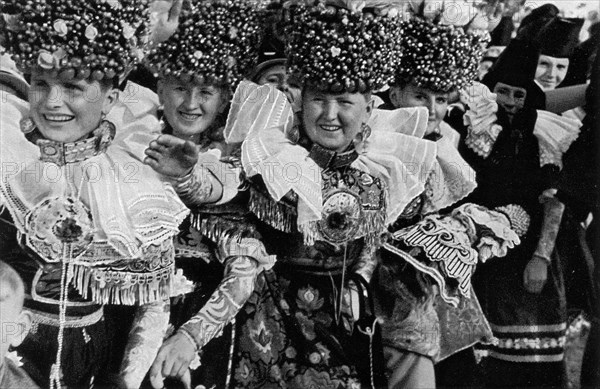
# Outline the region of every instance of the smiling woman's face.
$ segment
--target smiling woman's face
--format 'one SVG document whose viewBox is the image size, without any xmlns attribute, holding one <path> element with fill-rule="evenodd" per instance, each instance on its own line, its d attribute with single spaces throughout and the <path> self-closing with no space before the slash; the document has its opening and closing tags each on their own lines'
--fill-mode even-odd
<svg viewBox="0 0 600 389">
<path fill-rule="evenodd" d="M 224 111 L 227 105 L 227 101 L 228 93 L 222 88 L 205 84 L 185 83 L 174 77 L 170 77 L 165 79 L 161 79 L 158 84 L 158 92 L 159 98 L 164 107 L 164 114 L 167 121 L 173 130 L 173 135 L 177 136 L 183 139 L 193 139 L 205 131 L 213 125 L 218 115 Z"/>
<path fill-rule="evenodd" d="M 567 73 L 569 62 L 569 58 L 558 58 L 544 55 L 540 55 L 539 57 L 535 75 L 535 80 L 542 86 L 543 90 L 553 90 L 563 81 Z"/>
<path fill-rule="evenodd" d="M 372 110 L 372 104 L 370 100 L 370 96 L 359 93 L 343 93 L 337 94 L 320 92 L 312 88 L 306 88 L 302 97 L 302 117 L 305 131 L 310 140 L 327 149 L 338 152 L 344 152 L 360 132 L 363 124 L 367 123 Z"/>
<path fill-rule="evenodd" d="M 98 81 L 80 80 L 62 80 L 51 72 L 34 69 L 31 75 L 29 94 L 29 101 L 32 118 L 43 136 L 48 139 L 60 142 L 74 142 L 85 138 L 98 127 L 104 114 L 108 113 L 117 100 L 119 91 L 110 87 L 102 86 Z"/>
</svg>

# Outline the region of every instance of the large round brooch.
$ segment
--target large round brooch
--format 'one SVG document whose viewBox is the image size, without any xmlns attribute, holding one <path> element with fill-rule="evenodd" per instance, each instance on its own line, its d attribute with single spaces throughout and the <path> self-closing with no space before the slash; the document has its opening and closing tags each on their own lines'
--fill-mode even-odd
<svg viewBox="0 0 600 389">
<path fill-rule="evenodd" d="M 70 258 L 76 258 L 87 250 L 93 239 L 93 225 L 91 213 L 83 203 L 71 197 L 55 197 L 44 200 L 37 205 L 28 216 L 26 220 L 27 240 L 30 247 L 44 260 L 53 263 L 61 261 L 65 253 L 65 247 Z"/>
<path fill-rule="evenodd" d="M 322 218 L 318 223 L 319 231 L 326 240 L 332 243 L 343 243 L 354 239 L 359 227 L 362 215 L 362 208 L 360 199 L 358 195 L 350 191 L 339 188 L 325 198 L 322 210 Z"/>
</svg>

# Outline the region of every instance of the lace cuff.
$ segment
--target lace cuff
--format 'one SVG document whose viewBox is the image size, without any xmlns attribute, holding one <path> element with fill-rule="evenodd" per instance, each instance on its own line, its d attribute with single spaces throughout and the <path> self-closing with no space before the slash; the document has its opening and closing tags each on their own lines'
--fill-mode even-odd
<svg viewBox="0 0 600 389">
<path fill-rule="evenodd" d="M 196 345 L 200 348 L 204 347 L 211 339 L 221 335 L 223 329 L 235 316 L 251 295 L 254 290 L 255 282 L 259 268 L 256 261 L 249 257 L 243 256 L 239 256 L 230 259 L 226 265 L 225 276 L 206 304 L 201 308 L 199 312 L 181 327 L 178 331 L 183 331 L 192 336 L 195 341 Z"/>
<path fill-rule="evenodd" d="M 471 203 L 467 203 L 454 210 L 451 215 L 462 222 L 467 228 L 469 234 L 478 252 L 479 261 L 484 262 L 488 259 L 494 257 L 501 257 L 505 256 L 510 248 L 520 244 L 520 240 L 517 234 L 512 228 L 510 220 L 506 214 Z"/>
<path fill-rule="evenodd" d="M 480 83 L 474 83 L 474 84 L 460 91 L 460 98 L 462 103 L 468 106 L 463 118 L 464 123 L 468 128 L 468 133 L 465 139 L 466 145 L 483 158 L 487 158 L 491 152 L 493 146 L 502 128 L 500 125 L 496 124 L 497 118 L 496 114 L 498 107 L 496 100 L 496 95 L 489 90 L 486 86 Z"/>
<path fill-rule="evenodd" d="M 146 374 L 150 368 L 156 356 L 161 345 L 168 326 L 169 314 L 169 300 L 142 305 L 138 308 L 134 320 L 129 336 L 129 342 L 126 348 L 123 360 L 121 366 L 121 378 L 122 382 L 126 388 L 139 388 Z"/>
<path fill-rule="evenodd" d="M 484 261 L 493 256 L 505 256 L 508 249 L 520 243 L 518 236 L 512 231 L 508 217 L 501 213 L 468 202 L 454 210 L 450 215 L 442 216 L 436 214 L 427 216 L 421 221 L 409 227 L 397 231 L 392 235 L 393 239 L 383 245 L 384 249 L 413 265 L 420 272 L 428 275 L 439 285 L 441 298 L 450 304 L 458 307 L 461 295 L 469 298 L 471 290 L 471 278 L 478 261 Z M 453 282 L 447 281 L 453 278 Z"/>
<path fill-rule="evenodd" d="M 222 185 L 218 179 L 206 168 L 197 163 L 192 170 L 186 175 L 180 178 L 173 180 L 173 186 L 179 197 L 186 206 L 196 206 L 204 204 L 217 202 L 221 198 L 223 190 Z"/>
<path fill-rule="evenodd" d="M 273 266 L 277 256 L 268 254 L 262 242 L 256 238 L 240 238 L 234 234 L 223 238 L 219 245 L 219 251 L 220 257 L 224 260 L 233 257 L 248 257 L 253 258 L 256 262 L 258 267 L 257 274 L 265 270 L 270 270 Z"/>
<path fill-rule="evenodd" d="M 533 134 L 537 137 L 539 143 L 540 153 L 540 167 L 548 164 L 552 164 L 562 168 L 562 156 L 579 135 L 581 124 L 580 120 L 566 118 L 546 111 L 541 111 L 537 110 L 538 117 L 536 121 Z"/>
</svg>

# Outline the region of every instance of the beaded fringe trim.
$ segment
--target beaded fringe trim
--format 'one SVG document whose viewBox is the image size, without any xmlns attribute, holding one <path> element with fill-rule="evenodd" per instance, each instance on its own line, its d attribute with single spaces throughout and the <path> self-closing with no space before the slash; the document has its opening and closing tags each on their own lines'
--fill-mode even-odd
<svg viewBox="0 0 600 389">
<path fill-rule="evenodd" d="M 381 241 L 381 236 L 385 231 L 386 226 L 385 221 L 385 212 L 382 210 L 376 210 L 374 211 L 364 211 L 358 228 L 355 234 L 347 239 L 348 241 L 358 239 L 364 236 L 365 240 L 365 246 L 369 249 L 375 249 Z M 317 240 L 328 240 L 321 234 L 319 226 L 320 221 L 312 221 L 298 226 L 299 231 L 304 235 L 304 244 L 308 246 L 314 245 Z"/>
<path fill-rule="evenodd" d="M 254 238 L 258 236 L 258 234 L 253 226 L 249 224 L 242 218 L 232 220 L 228 220 L 219 216 L 205 215 L 194 213 L 190 214 L 190 222 L 193 228 L 194 228 L 213 242 L 217 244 L 225 240 L 234 240 L 239 241 L 244 238 Z"/>
<path fill-rule="evenodd" d="M 143 274 L 111 270 L 106 270 L 74 265 L 74 271 L 73 282 L 77 290 L 87 299 L 90 292 L 92 300 L 100 304 L 135 305 L 141 305 L 166 299 L 170 297 L 174 267 L 170 266 L 148 273 Z"/>
<path fill-rule="evenodd" d="M 251 187 L 250 192 L 249 209 L 262 221 L 268 224 L 272 227 L 281 231 L 288 233 L 294 232 L 296 228 L 296 223 L 297 213 L 295 208 L 276 201 L 266 196 L 257 190 Z"/>
</svg>

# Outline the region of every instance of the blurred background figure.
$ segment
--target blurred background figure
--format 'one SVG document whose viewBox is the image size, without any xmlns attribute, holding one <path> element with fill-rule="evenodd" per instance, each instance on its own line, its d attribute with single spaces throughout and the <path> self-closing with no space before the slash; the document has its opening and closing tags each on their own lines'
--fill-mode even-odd
<svg viewBox="0 0 600 389">
<path fill-rule="evenodd" d="M 567 74 L 561 86 L 570 86 L 585 83 L 590 79 L 592 71 L 592 65 L 597 54 L 600 43 L 600 22 L 597 22 L 589 26 L 588 31 L 588 38 L 575 47 L 570 57 L 570 62 Z"/>
<path fill-rule="evenodd" d="M 482 80 L 485 75 L 496 61 L 499 56 L 506 47 L 510 41 L 515 27 L 511 16 L 504 16 L 494 30 L 491 31 L 490 35 L 491 39 L 487 49 L 480 63 L 478 70 L 478 80 Z"/>
<path fill-rule="evenodd" d="M 263 37 L 256 66 L 251 73 L 249 79 L 254 82 L 260 85 L 270 84 L 273 85 L 286 94 L 289 101 L 294 107 L 299 101 L 301 90 L 299 81 L 287 72 L 286 65 L 285 45 L 283 31 L 285 24 L 287 9 L 283 8 L 280 2 L 275 1 L 267 5 L 265 12 L 265 17 L 263 23 Z"/>
</svg>

